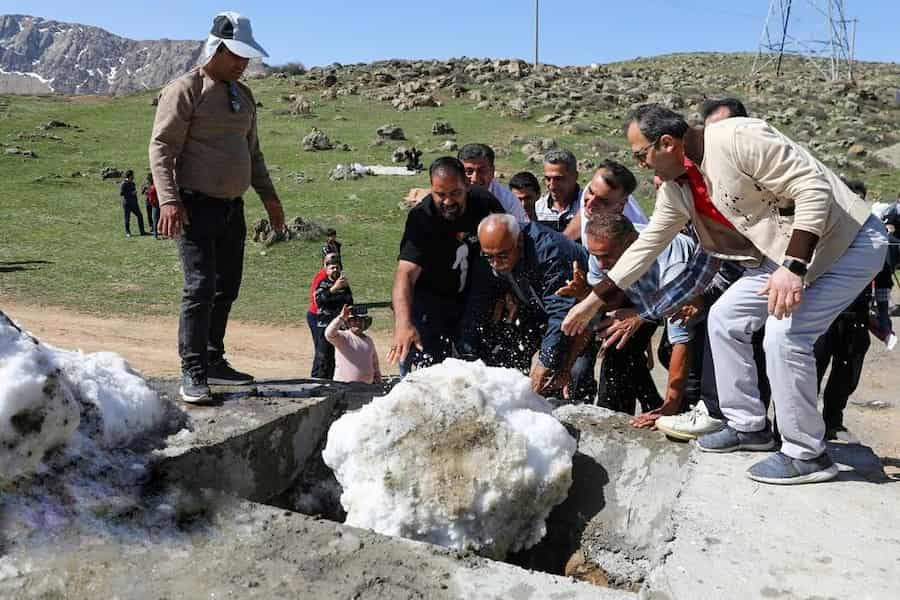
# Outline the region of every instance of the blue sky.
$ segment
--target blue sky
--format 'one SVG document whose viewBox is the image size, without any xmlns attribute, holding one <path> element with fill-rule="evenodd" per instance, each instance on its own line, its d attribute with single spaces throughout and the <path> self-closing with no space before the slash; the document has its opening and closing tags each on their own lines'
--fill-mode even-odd
<svg viewBox="0 0 900 600">
<path fill-rule="evenodd" d="M 21 13 L 98 26 L 120 35 L 136 39 L 203 39 L 215 13 L 221 10 L 237 10 L 251 17 L 258 41 L 269 51 L 271 65 L 297 60 L 309 65 L 362 62 L 386 58 L 520 57 L 530 61 L 533 55 L 534 0 L 494 0 L 455 3 L 430 0 L 320 0 L 270 1 L 146 0 L 94 1 L 52 0 L 0 1 L 0 14 Z M 601 0 L 541 0 L 541 61 L 562 65 L 606 62 L 665 53 L 689 51 L 756 51 L 769 0 L 638 0 L 633 2 Z M 845 0 L 848 17 L 857 17 L 856 52 L 859 59 L 900 62 L 900 0 Z M 825 34 L 807 0 L 795 0 L 794 36 L 807 39 Z"/>
</svg>

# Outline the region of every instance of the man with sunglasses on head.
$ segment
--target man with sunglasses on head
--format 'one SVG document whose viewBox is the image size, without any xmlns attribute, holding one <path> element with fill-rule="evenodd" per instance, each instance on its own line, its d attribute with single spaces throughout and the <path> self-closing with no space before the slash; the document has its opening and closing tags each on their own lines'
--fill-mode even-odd
<svg viewBox="0 0 900 600">
<path fill-rule="evenodd" d="M 581 209 L 581 189 L 578 183 L 577 159 L 571 151 L 564 149 L 549 150 L 545 155 L 543 163 L 544 180 L 547 192 L 539 198 L 535 204 L 535 212 L 539 223 L 557 232 L 563 232 Z"/>
<path fill-rule="evenodd" d="M 568 314 L 562 328 L 567 334 L 580 334 L 609 296 L 619 294 L 639 278 L 687 222 L 692 220 L 703 249 L 722 258 L 740 261 L 748 268 L 709 310 L 708 327 L 720 404 L 727 426 L 697 439 L 700 450 L 721 453 L 739 450 L 770 450 L 776 446 L 760 396 L 751 347 L 751 335 L 765 324 L 764 348 L 782 444 L 780 451 L 750 467 L 748 477 L 767 484 L 794 484 L 826 481 L 836 476 L 839 470 L 826 453 L 824 420 L 817 410 L 816 368 L 812 344 L 882 267 L 887 247 L 887 232 L 865 203 L 831 171 L 800 146 L 760 119 L 728 118 L 705 128 L 699 165 L 685 155 L 689 127 L 680 115 L 659 105 L 643 105 L 627 118 L 624 129 L 636 161 L 663 179 L 650 223 L 593 291 Z"/>
<path fill-rule="evenodd" d="M 476 270 L 468 305 L 463 318 L 460 348 L 468 357 L 481 359 L 490 365 L 514 368 L 531 375 L 533 391 L 545 395 L 566 395 L 574 401 L 589 401 L 597 388 L 592 371 L 596 354 L 578 357 L 570 368 L 566 363 L 573 341 L 560 331 L 562 320 L 575 302 L 573 298 L 556 295 L 556 291 L 574 277 L 574 263 L 586 273 L 588 262 L 587 250 L 556 232 L 536 223 L 519 224 L 512 215 L 494 214 L 483 219 L 477 228 L 483 262 L 490 266 L 490 272 Z M 513 296 L 514 307 L 504 321 L 501 315 L 506 296 Z M 537 351 L 537 360 L 531 361 Z"/>
<path fill-rule="evenodd" d="M 150 163 L 160 202 L 159 233 L 177 241 L 185 282 L 180 312 L 178 345 L 182 368 L 181 399 L 187 402 L 200 403 L 211 400 L 209 384 L 236 385 L 252 383 L 253 378 L 232 368 L 225 359 L 224 336 L 232 303 L 236 300 L 241 283 L 246 231 L 242 196 L 251 185 L 260 197 L 276 232 L 284 230 L 284 212 L 265 164 L 257 135 L 256 103 L 249 88 L 238 82 L 251 59 L 268 56 L 253 38 L 250 21 L 236 12 L 218 13 L 203 49 L 202 65 L 167 84 L 161 92 L 149 148 Z"/>
</svg>

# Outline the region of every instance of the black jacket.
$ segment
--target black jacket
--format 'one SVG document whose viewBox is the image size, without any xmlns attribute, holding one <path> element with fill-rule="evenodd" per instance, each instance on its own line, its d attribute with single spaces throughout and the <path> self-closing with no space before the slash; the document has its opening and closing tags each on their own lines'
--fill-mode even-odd
<svg viewBox="0 0 900 600">
<path fill-rule="evenodd" d="M 327 326 L 333 319 L 339 315 L 344 305 L 351 305 L 354 303 L 351 289 L 349 285 L 336 292 L 332 292 L 330 288 L 335 284 L 331 279 L 326 278 L 317 285 L 315 292 L 315 298 L 318 309 L 317 314 L 317 321 L 320 326 Z"/>
</svg>

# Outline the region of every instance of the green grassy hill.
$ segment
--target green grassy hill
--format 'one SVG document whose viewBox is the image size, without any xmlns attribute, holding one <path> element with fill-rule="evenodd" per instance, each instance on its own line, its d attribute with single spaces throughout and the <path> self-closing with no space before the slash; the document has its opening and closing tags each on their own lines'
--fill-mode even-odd
<svg viewBox="0 0 900 600">
<path fill-rule="evenodd" d="M 498 171 L 507 177 L 522 168 L 540 174 L 540 165 L 530 163 L 521 148 L 526 141 L 551 137 L 583 159 L 597 162 L 609 154 L 631 165 L 619 128 L 629 105 L 647 98 L 646 91 L 673 89 L 682 98 L 684 114 L 693 114 L 701 97 L 729 92 L 745 99 L 749 109 L 811 144 L 821 138 L 827 158 L 852 175 L 863 174 L 874 196 L 893 196 L 900 188 L 898 172 L 864 155 L 846 158 L 847 137 L 872 149 L 898 141 L 884 123 L 900 123 L 900 110 L 881 99 L 862 99 L 856 134 L 845 121 L 835 120 L 829 103 L 827 118 L 807 110 L 829 87 L 811 80 L 807 98 L 798 98 L 794 89 L 767 81 L 761 91 L 745 87 L 750 58 L 738 55 L 692 55 L 639 60 L 601 68 L 592 75 L 584 69 L 548 70 L 546 75 L 486 76 L 473 71 L 450 85 L 425 85 L 442 106 L 399 112 L 383 99 L 396 92 L 397 84 L 416 80 L 403 69 L 389 64 L 335 68 L 340 81 L 331 92 L 323 88 L 321 69 L 296 77 L 269 77 L 249 82 L 259 101 L 259 131 L 264 153 L 290 219 L 299 215 L 336 228 L 344 245 L 345 265 L 358 301 L 387 301 L 405 212 L 398 204 L 410 186 L 427 187 L 427 177 L 369 177 L 352 181 L 329 181 L 328 173 L 337 163 L 391 164 L 391 153 L 398 145 L 414 145 L 425 150 L 424 164 L 445 153 L 439 149 L 448 137 L 431 135 L 432 122 L 444 118 L 456 129 L 456 142 L 484 141 L 498 150 Z M 176 314 L 182 277 L 174 244 L 145 237 L 124 238 L 117 180 L 101 180 L 102 168 L 134 169 L 139 184 L 147 170 L 147 146 L 155 110 L 154 91 L 121 97 L 0 97 L 0 142 L 6 147 L 0 157 L 0 294 L 16 301 L 61 306 L 98 314 Z M 243 288 L 233 314 L 236 318 L 278 322 L 303 322 L 309 281 L 319 265 L 320 242 L 290 241 L 264 249 L 248 241 Z M 314 126 L 353 149 L 301 152 L 299 141 Z M 687 78 L 679 70 L 686 60 L 716 64 L 715 81 Z M 402 127 L 408 140 L 374 144 L 376 128 L 391 122 Z M 301 94 L 313 103 L 312 116 L 295 116 L 288 111 L 290 94 Z M 248 225 L 265 213 L 252 190 L 246 197 Z M 649 174 L 644 171 L 638 197 L 646 209 L 653 205 Z M 878 78 L 898 75 L 897 64 L 871 67 Z M 429 80 L 425 62 L 418 78 L 432 82 L 449 76 L 439 68 Z M 374 72 L 400 72 L 396 82 L 379 81 Z M 73 127 L 41 128 L 52 119 Z M 35 159 L 14 153 L 13 148 L 35 152 Z M 462 63 L 454 63 L 449 73 L 463 73 Z M 590 94 L 578 93 L 583 85 L 591 86 Z M 298 183 L 298 172 L 313 181 Z M 643 99 L 632 87 L 645 89 Z M 627 102 L 616 99 L 631 93 Z"/>
</svg>

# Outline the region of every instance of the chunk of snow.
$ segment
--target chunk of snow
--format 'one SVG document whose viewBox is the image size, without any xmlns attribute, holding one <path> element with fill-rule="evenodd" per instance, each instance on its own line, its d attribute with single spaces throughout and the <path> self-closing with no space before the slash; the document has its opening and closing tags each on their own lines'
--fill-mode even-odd
<svg viewBox="0 0 900 600">
<path fill-rule="evenodd" d="M 355 412 L 344 415 L 331 426 L 323 456 L 325 463 L 333 469 L 342 487 L 341 503 L 347 512 L 347 524 L 462 550 L 472 550 L 495 559 L 536 544 L 546 533 L 546 519 L 553 507 L 565 500 L 571 483 L 572 458 L 577 444 L 551 412 L 550 404 L 531 390 L 530 380 L 516 370 L 488 367 L 481 363 L 449 359 L 438 365 L 411 373 L 387 394 Z"/>
</svg>

